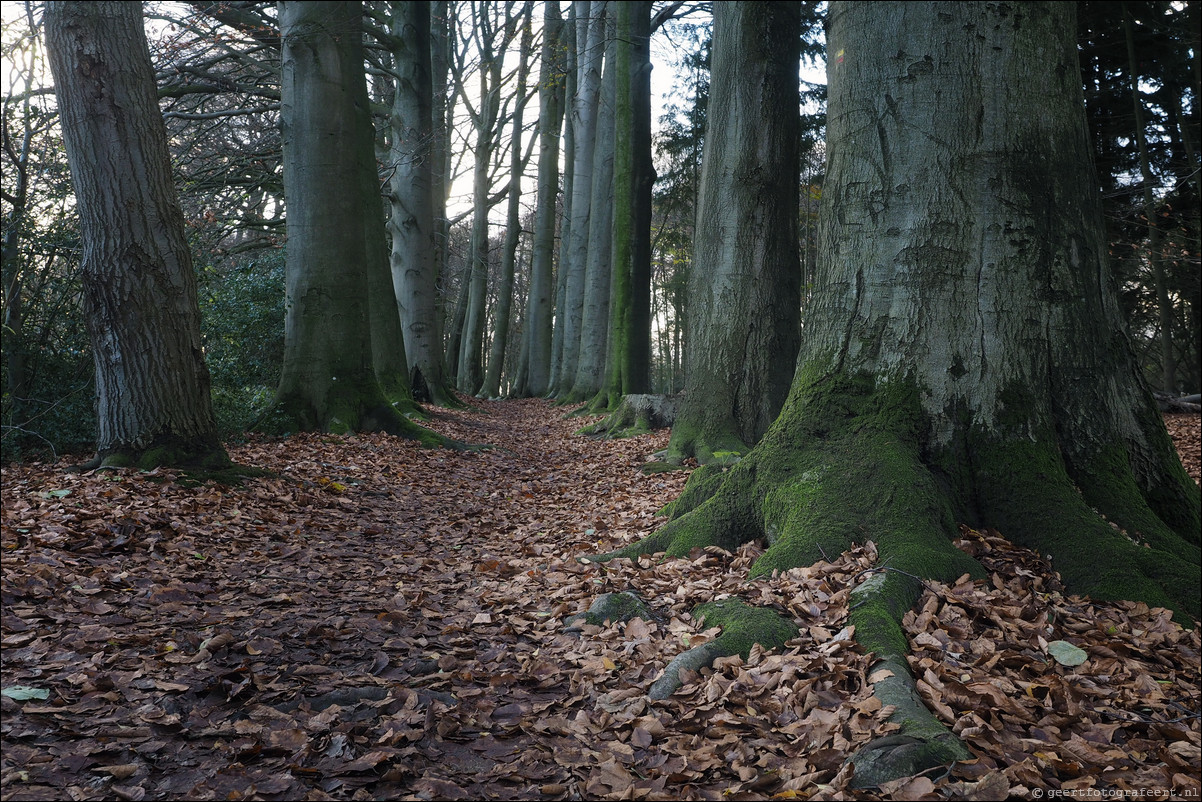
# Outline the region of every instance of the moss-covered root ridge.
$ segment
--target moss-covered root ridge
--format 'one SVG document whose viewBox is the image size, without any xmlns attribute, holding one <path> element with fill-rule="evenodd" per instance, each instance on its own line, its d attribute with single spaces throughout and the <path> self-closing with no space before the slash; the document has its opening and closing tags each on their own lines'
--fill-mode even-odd
<svg viewBox="0 0 1202 802">
<path fill-rule="evenodd" d="M 847 759 L 855 767 L 852 784 L 856 788 L 875 787 L 892 780 L 912 776 L 928 769 L 973 757 L 966 746 L 931 713 L 921 699 L 905 658 L 909 644 L 901 625 L 903 614 L 913 606 L 921 589 L 921 583 L 908 573 L 886 569 L 874 574 L 852 591 L 850 620 L 854 627 L 856 640 L 877 658 L 870 671 L 874 694 L 884 705 L 896 708 L 888 720 L 900 726 L 898 731 L 870 742 Z"/>
<path fill-rule="evenodd" d="M 1175 532 L 1154 514 L 1136 486 L 1124 456 L 1115 457 L 1107 470 L 1079 471 L 1072 477 L 1058 451 L 1047 443 L 1016 440 L 990 443 L 988 461 L 979 456 L 975 468 L 978 503 L 984 523 L 996 528 L 1012 542 L 1052 556 L 1053 565 L 1071 591 L 1101 600 L 1137 600 L 1174 610 L 1174 619 L 1186 627 L 1202 614 L 1197 589 L 1202 582 L 1202 558 L 1193 528 Z M 1131 528 L 1124 531 L 1111 526 L 1099 511 L 1116 524 Z M 1102 495 L 1095 486 L 1099 484 L 1107 491 Z"/>
<path fill-rule="evenodd" d="M 252 429 L 271 435 L 283 435 L 298 431 L 319 431 L 337 434 L 347 434 L 355 432 L 383 432 L 415 441 L 427 447 L 441 447 L 456 450 L 469 450 L 473 447 L 439 434 L 412 421 L 403 412 L 412 407 L 416 408 L 411 399 L 390 403 L 380 392 L 348 390 L 330 391 L 321 404 L 317 405 L 310 399 L 297 394 L 278 396 L 265 413 L 252 425 Z"/>
<path fill-rule="evenodd" d="M 670 427 L 675 417 L 675 399 L 669 396 L 641 394 L 621 396 L 615 404 L 611 398 L 607 403 L 612 410 L 603 420 L 579 429 L 577 434 L 614 439 L 637 436 L 657 429 Z"/>
<path fill-rule="evenodd" d="M 84 470 L 99 468 L 121 468 L 132 467 L 147 471 L 160 467 L 180 468 L 198 473 L 228 471 L 236 468 L 230 460 L 226 451 L 214 436 L 188 438 L 169 433 L 163 433 L 140 445 L 124 444 L 103 450 L 91 461 L 79 467 Z"/>
<path fill-rule="evenodd" d="M 653 699 L 666 699 L 682 685 L 681 671 L 697 671 L 712 664 L 718 658 L 737 654 L 747 658 L 753 645 L 758 644 L 766 650 L 781 648 L 789 640 L 797 636 L 799 632 L 797 625 L 771 609 L 751 606 L 738 599 L 732 598 L 699 604 L 692 613 L 701 625 L 708 627 L 717 626 L 722 628 L 721 634 L 713 640 L 677 655 L 669 664 L 662 675 L 649 689 L 649 697 Z"/>
</svg>

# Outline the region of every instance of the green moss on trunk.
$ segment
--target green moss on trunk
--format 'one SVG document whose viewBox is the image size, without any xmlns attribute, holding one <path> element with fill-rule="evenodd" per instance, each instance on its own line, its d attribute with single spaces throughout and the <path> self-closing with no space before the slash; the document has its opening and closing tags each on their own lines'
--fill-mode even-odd
<svg viewBox="0 0 1202 802">
<path fill-rule="evenodd" d="M 133 467 L 142 470 L 152 470 L 159 467 L 175 467 L 198 471 L 220 471 L 234 467 L 225 449 L 216 439 L 190 439 L 168 434 L 157 436 L 146 446 L 123 446 L 100 453 L 90 465 L 94 467 L 115 468 Z"/>
<path fill-rule="evenodd" d="M 391 404 L 374 381 L 358 384 L 343 381 L 332 385 L 321 399 L 315 401 L 310 394 L 292 393 L 280 395 L 254 425 L 255 430 L 274 435 L 282 435 L 297 431 L 322 431 L 337 434 L 380 431 L 413 440 L 430 447 L 464 448 L 464 445 L 423 427 L 409 419 L 397 405 Z M 415 406 L 410 398 L 402 407 Z"/>
</svg>

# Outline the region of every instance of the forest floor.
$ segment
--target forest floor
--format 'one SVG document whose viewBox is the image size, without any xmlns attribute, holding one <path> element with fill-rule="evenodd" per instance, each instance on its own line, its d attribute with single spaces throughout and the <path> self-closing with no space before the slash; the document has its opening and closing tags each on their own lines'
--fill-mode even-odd
<svg viewBox="0 0 1202 802">
<path fill-rule="evenodd" d="M 868 661 L 845 628 L 849 590 L 872 561 L 871 543 L 826 563 L 748 582 L 757 547 L 695 553 L 690 559 L 582 564 L 576 558 L 624 544 L 657 528 L 656 510 L 680 493 L 686 473 L 643 475 L 638 467 L 666 444 L 666 432 L 621 441 L 596 441 L 571 434 L 590 419 L 563 420 L 562 411 L 535 400 L 486 403 L 464 412 L 439 412 L 428 425 L 459 440 L 496 446 L 481 452 L 430 451 L 386 436 L 298 436 L 231 447 L 235 460 L 276 472 L 235 487 L 192 483 L 167 471 L 64 473 L 65 462 L 3 468 L 3 702 L 0 794 L 6 800 L 87 799 L 992 799 L 1129 789 L 1142 796 L 1199 795 L 1199 631 L 1183 631 L 1163 611 L 1135 603 L 1100 604 L 1064 595 L 1045 561 L 991 533 L 963 530 L 960 543 L 992 572 L 987 582 L 933 583 L 908 620 L 914 651 L 910 659 L 926 702 L 969 744 L 977 759 L 871 793 L 849 791 L 845 756 L 890 728 L 872 690 Z M 692 606 L 725 593 L 776 608 L 798 621 L 802 634 L 782 652 L 721 659 L 664 701 L 648 701 L 646 690 L 678 652 L 715 636 L 690 620 Z M 584 610 L 602 592 L 635 589 L 659 617 L 564 633 L 564 617 Z M 1195 479 L 1199 476 L 1199 415 L 1168 419 Z M 1086 651 L 1084 665 L 1062 666 L 1048 651 L 1060 639 Z"/>
</svg>

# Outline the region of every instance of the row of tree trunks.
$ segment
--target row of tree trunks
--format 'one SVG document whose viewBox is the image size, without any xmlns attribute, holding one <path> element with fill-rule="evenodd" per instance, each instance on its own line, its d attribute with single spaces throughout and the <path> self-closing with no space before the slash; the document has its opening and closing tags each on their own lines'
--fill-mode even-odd
<svg viewBox="0 0 1202 802">
<path fill-rule="evenodd" d="M 514 287 L 515 268 L 521 229 L 520 213 L 522 179 L 526 164 L 522 151 L 522 139 L 524 112 L 529 96 L 527 84 L 530 67 L 530 55 L 533 48 L 533 31 L 532 27 L 533 1 L 528 0 L 516 22 L 522 32 L 519 48 L 520 53 L 516 83 L 517 98 L 512 116 L 510 146 L 510 178 L 505 241 L 503 247 L 501 278 L 497 290 L 497 302 L 493 335 L 485 377 L 479 395 L 488 398 L 499 397 L 502 371 L 506 361 Z"/>
<path fill-rule="evenodd" d="M 555 238 L 556 200 L 559 177 L 560 132 L 562 126 L 565 84 L 562 75 L 566 67 L 561 39 L 563 27 L 558 0 L 544 2 L 543 35 L 539 81 L 539 153 L 530 286 L 525 317 L 525 334 L 521 346 L 525 355 L 526 371 L 513 393 L 519 396 L 542 396 L 550 389 L 552 353 L 553 265 Z"/>
</svg>

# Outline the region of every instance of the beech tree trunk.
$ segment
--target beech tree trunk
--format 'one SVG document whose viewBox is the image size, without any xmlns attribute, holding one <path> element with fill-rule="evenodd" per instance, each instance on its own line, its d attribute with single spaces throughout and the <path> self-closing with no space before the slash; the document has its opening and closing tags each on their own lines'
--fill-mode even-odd
<svg viewBox="0 0 1202 802">
<path fill-rule="evenodd" d="M 83 310 L 94 353 L 98 419 L 97 464 L 109 466 L 132 465 L 147 469 L 160 465 L 224 467 L 230 462 L 218 439 L 210 395 L 210 379 L 202 351 L 195 277 L 171 173 L 169 153 L 139 4 L 116 2 L 49 3 L 45 13 L 47 44 L 81 226 Z"/>
<path fill-rule="evenodd" d="M 533 11 L 533 0 L 528 0 L 516 21 L 522 31 L 519 49 L 519 64 L 515 87 L 516 100 L 511 123 L 510 158 L 510 178 L 505 241 L 503 246 L 501 276 L 497 289 L 497 301 L 494 316 L 494 329 L 484 381 L 479 394 L 487 399 L 500 396 L 501 381 L 508 345 L 511 322 L 516 261 L 521 232 L 520 209 L 522 180 L 527 160 L 522 157 L 522 133 L 525 107 L 529 96 L 527 87 L 533 38 L 531 23 Z"/>
<path fill-rule="evenodd" d="M 406 375 L 387 378 L 401 397 L 388 397 L 378 378 L 373 347 L 394 349 L 387 361 L 404 360 L 398 324 L 389 342 L 373 342 L 373 294 L 395 320 L 396 303 L 388 277 L 382 206 L 375 180 L 375 159 L 362 52 L 362 5 L 358 2 L 310 2 L 298 0 L 279 4 L 283 73 L 284 178 L 287 202 L 287 303 L 284 364 L 273 412 L 260 423 L 269 431 L 320 430 L 337 432 L 382 430 L 435 442 L 430 433 L 406 420 L 393 402 L 408 408 Z"/>
<path fill-rule="evenodd" d="M 573 4 L 576 11 L 577 71 L 576 92 L 572 107 L 573 152 L 571 218 L 568 232 L 567 259 L 560 264 L 565 279 L 564 301 L 557 313 L 563 316 L 562 350 L 555 386 L 556 396 L 566 396 L 571 393 L 576 379 L 584 309 L 585 273 L 590 237 L 590 204 L 592 196 L 594 149 L 597 133 L 597 118 L 603 58 L 604 0 L 576 0 Z"/>
<path fill-rule="evenodd" d="M 546 396 L 557 396 L 564 350 L 565 321 L 567 306 L 567 281 L 572 213 L 572 200 L 574 195 L 575 127 L 572 114 L 568 112 L 568 103 L 575 100 L 577 86 L 577 54 L 579 46 L 576 21 L 577 2 L 570 2 L 563 31 L 565 64 L 563 139 L 564 165 L 562 213 L 560 219 L 560 240 L 558 252 L 558 267 L 555 273 L 555 298 L 552 328 L 550 376 Z"/>
<path fill-rule="evenodd" d="M 686 385 L 668 451 L 671 462 L 693 455 L 702 463 L 734 461 L 762 436 L 778 413 L 788 391 L 799 344 L 800 268 L 797 238 L 800 110 L 797 101 L 801 27 L 799 2 L 729 2 L 715 5 L 711 84 L 694 241 L 694 260 L 689 279 Z"/>
<path fill-rule="evenodd" d="M 563 116 L 565 63 L 562 53 L 562 23 L 558 0 L 545 0 L 539 86 L 540 105 L 538 125 L 539 153 L 530 286 L 528 295 L 523 349 L 526 361 L 525 378 L 515 390 L 519 396 L 543 396 L 550 388 L 552 350 L 553 266 L 555 239 L 556 199 L 558 194 L 560 137 Z"/>
<path fill-rule="evenodd" d="M 397 44 L 393 54 L 398 76 L 392 114 L 391 171 L 391 267 L 393 284 L 403 330 L 410 385 L 416 399 L 443 406 L 458 405 L 445 373 L 439 316 L 437 283 L 439 270 L 436 236 L 434 173 L 437 168 L 431 61 L 431 23 L 429 2 L 393 2 L 392 32 Z"/>
<path fill-rule="evenodd" d="M 567 403 L 576 403 L 590 400 L 601 388 L 607 356 L 611 279 L 612 226 L 614 214 L 613 180 L 614 160 L 614 107 L 617 79 L 614 60 L 616 42 L 613 14 L 608 12 L 605 22 L 605 42 L 601 92 L 596 117 L 596 128 L 593 152 L 587 243 L 586 247 L 576 374 L 569 393 L 561 399 Z"/>
<path fill-rule="evenodd" d="M 646 394 L 650 392 L 651 343 L 651 244 L 650 240 L 652 188 L 655 180 L 651 147 L 650 37 L 652 4 L 649 0 L 621 3 L 617 9 L 616 69 L 618 82 L 615 103 L 615 118 L 612 247 L 613 274 L 611 284 L 608 361 L 605 381 L 594 407 L 616 410 L 625 394 Z"/>
<path fill-rule="evenodd" d="M 1100 599 L 1128 599 L 1171 608 L 1185 621 L 1199 616 L 1201 495 L 1182 468 L 1129 346 L 1109 270 L 1099 195 L 1091 168 L 1075 41 L 1075 5 L 1063 3 L 985 4 L 834 2 L 828 29 L 828 164 L 821 211 L 819 276 L 806 322 L 803 356 L 781 416 L 748 456 L 724 473 L 708 467 L 694 472 L 666 527 L 618 555 L 665 551 L 677 555 L 711 544 L 730 549 L 752 538 L 766 539 L 767 548 L 751 569 L 754 576 L 805 565 L 871 538 L 884 570 L 856 589 L 851 618 L 857 640 L 893 671 L 875 690 L 886 704 L 897 704 L 905 749 L 867 749 L 855 756 L 857 784 L 872 784 L 969 755 L 944 726 L 905 698 L 907 639 L 899 621 L 921 593 L 920 577 L 951 582 L 964 573 L 982 577 L 982 568 L 951 544 L 958 522 L 997 529 L 1010 540 L 1048 555 L 1070 590 Z"/>
</svg>

